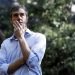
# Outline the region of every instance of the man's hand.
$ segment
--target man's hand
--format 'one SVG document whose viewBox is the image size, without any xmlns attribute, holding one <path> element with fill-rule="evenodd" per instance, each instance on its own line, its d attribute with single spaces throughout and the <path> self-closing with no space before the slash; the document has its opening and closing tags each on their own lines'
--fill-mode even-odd
<svg viewBox="0 0 75 75">
<path fill-rule="evenodd" d="M 13 25 L 14 29 L 14 33 L 18 40 L 19 39 L 22 37 L 24 37 L 25 30 L 28 28 L 26 28 L 24 23 L 19 23 L 18 21 L 14 21 Z"/>
</svg>

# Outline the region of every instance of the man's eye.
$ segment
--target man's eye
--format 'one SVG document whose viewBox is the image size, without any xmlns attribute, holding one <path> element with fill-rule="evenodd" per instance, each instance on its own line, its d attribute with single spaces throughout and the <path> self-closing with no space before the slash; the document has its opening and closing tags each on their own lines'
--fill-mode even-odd
<svg viewBox="0 0 75 75">
<path fill-rule="evenodd" d="M 12 15 L 14 16 L 12 17 L 18 17 L 18 14 L 16 13 Z"/>
<path fill-rule="evenodd" d="M 20 16 L 24 16 L 24 13 L 20 13 Z"/>
</svg>

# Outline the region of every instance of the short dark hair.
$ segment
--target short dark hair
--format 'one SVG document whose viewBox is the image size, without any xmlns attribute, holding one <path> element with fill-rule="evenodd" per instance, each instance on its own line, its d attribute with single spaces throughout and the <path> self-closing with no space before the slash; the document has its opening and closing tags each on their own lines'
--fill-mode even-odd
<svg viewBox="0 0 75 75">
<path fill-rule="evenodd" d="M 17 4 L 19 5 L 13 5 L 10 9 L 10 17 L 12 14 L 12 12 L 14 12 L 20 9 L 21 8 L 25 10 L 27 16 L 28 16 L 28 12 L 26 7 L 23 5 Z"/>
</svg>

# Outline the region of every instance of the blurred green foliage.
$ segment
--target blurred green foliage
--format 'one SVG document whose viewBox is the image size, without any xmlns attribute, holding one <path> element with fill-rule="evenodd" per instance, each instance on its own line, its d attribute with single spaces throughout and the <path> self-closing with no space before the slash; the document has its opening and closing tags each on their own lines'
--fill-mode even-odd
<svg viewBox="0 0 75 75">
<path fill-rule="evenodd" d="M 71 19 L 70 4 L 71 0 L 17 0 L 22 4 L 23 4 L 28 8 L 29 20 L 28 25 L 31 30 L 37 31 L 42 33 L 46 35 L 47 40 L 47 44 L 46 53 L 43 60 L 42 65 L 42 67 L 43 75 L 59 75 L 59 71 L 66 66 L 70 66 L 74 71 L 75 67 L 75 61 L 74 63 L 75 57 L 75 26 L 72 22 L 71 24 Z M 5 33 L 5 37 L 6 37 L 10 36 L 11 32 L 12 34 L 11 27 L 8 15 L 6 14 L 10 14 L 8 12 L 9 9 L 4 8 L 0 8 L 1 10 L 0 14 L 1 30 L 2 28 L 4 35 Z"/>
</svg>

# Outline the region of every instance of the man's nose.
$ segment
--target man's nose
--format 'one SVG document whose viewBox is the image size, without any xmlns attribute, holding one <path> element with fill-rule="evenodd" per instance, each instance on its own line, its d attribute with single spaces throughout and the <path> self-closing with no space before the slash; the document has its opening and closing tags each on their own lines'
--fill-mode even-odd
<svg viewBox="0 0 75 75">
<path fill-rule="evenodd" d="M 17 17 L 17 21 L 22 21 L 22 18 L 19 14 Z"/>
</svg>

